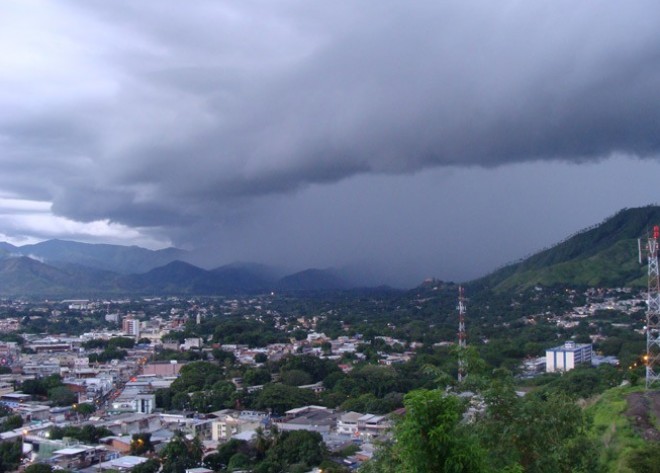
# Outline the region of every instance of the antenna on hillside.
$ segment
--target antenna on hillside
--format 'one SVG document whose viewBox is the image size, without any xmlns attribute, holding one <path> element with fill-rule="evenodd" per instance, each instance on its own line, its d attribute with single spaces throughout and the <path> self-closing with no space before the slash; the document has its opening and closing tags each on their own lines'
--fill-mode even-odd
<svg viewBox="0 0 660 473">
<path fill-rule="evenodd" d="M 458 310 L 459 314 L 458 347 L 458 381 L 459 383 L 463 381 L 467 375 L 467 369 L 465 357 L 466 340 L 465 319 L 466 307 L 463 287 L 459 285 Z"/>
<path fill-rule="evenodd" d="M 660 380 L 660 374 L 658 368 L 660 365 L 660 275 L 658 261 L 658 241 L 660 238 L 660 226 L 653 226 L 652 236 L 648 236 L 645 248 L 642 248 L 641 240 L 638 240 L 639 254 L 640 262 L 642 259 L 642 253 L 646 253 L 648 261 L 648 279 L 646 331 L 647 345 L 644 361 L 646 366 L 646 389 L 650 388 L 652 384 Z"/>
</svg>

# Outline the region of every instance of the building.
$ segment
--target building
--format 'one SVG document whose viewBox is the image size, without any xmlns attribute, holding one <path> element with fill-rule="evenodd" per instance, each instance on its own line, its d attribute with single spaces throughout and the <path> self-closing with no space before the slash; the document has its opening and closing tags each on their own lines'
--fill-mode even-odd
<svg viewBox="0 0 660 473">
<path fill-rule="evenodd" d="M 358 432 L 358 421 L 364 414 L 356 412 L 351 411 L 341 415 L 337 423 L 337 434 L 344 435 L 357 436 Z"/>
<path fill-rule="evenodd" d="M 122 325 L 122 332 L 128 335 L 134 336 L 137 340 L 140 334 L 140 321 L 130 316 L 123 318 Z"/>
<path fill-rule="evenodd" d="M 269 420 L 267 413 L 258 411 L 238 411 L 228 409 L 217 412 L 218 417 L 212 424 L 211 440 L 216 441 L 225 441 L 242 433 L 255 431 L 259 428 L 263 428 L 268 424 Z"/>
<path fill-rule="evenodd" d="M 546 350 L 546 372 L 555 372 L 568 371 L 574 369 L 577 365 L 584 364 L 591 365 L 592 355 L 592 344 L 577 344 L 572 341 L 567 341 L 563 345 Z"/>
<path fill-rule="evenodd" d="M 339 416 L 334 410 L 319 406 L 312 405 L 289 410 L 283 419 L 279 419 L 274 423 L 280 431 L 303 430 L 318 432 L 322 434 L 328 434 L 336 429 L 337 420 Z"/>
</svg>

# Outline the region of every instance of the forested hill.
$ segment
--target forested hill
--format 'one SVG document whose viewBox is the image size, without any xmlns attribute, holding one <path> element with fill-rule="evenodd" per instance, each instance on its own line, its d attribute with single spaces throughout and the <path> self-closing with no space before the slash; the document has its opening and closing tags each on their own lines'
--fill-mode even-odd
<svg viewBox="0 0 660 473">
<path fill-rule="evenodd" d="M 500 269 L 485 277 L 473 282 L 475 286 L 500 290 L 524 288 L 539 284 L 549 286 L 560 284 L 594 286 L 619 286 L 644 284 L 645 267 L 639 264 L 638 257 L 637 239 L 645 237 L 652 229 L 654 225 L 660 224 L 660 206 L 648 206 L 639 208 L 624 209 L 599 224 L 581 231 L 558 244 L 518 262 Z"/>
</svg>

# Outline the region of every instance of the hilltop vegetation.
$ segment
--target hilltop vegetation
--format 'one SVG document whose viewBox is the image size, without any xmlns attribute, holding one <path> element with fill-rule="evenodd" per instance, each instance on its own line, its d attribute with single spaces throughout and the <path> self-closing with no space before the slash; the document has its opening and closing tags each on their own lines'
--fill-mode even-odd
<svg viewBox="0 0 660 473">
<path fill-rule="evenodd" d="M 586 412 L 593 420 L 591 435 L 596 439 L 600 456 L 601 471 L 611 473 L 623 473 L 654 472 L 658 471 L 657 455 L 660 437 L 658 430 L 658 398 L 660 398 L 660 391 L 645 392 L 642 386 L 624 386 L 610 389 L 597 398 L 593 404 L 586 408 Z"/>
<path fill-rule="evenodd" d="M 645 268 L 638 263 L 637 239 L 646 236 L 653 226 L 660 223 L 660 206 L 648 206 L 639 208 L 624 209 L 600 224 L 581 231 L 549 249 L 544 250 L 517 263 L 505 267 L 473 283 L 475 287 L 494 289 L 500 291 L 511 289 L 519 289 L 539 285 L 551 286 L 559 284 L 584 287 L 589 286 L 595 287 L 638 286 L 644 284 Z"/>
</svg>

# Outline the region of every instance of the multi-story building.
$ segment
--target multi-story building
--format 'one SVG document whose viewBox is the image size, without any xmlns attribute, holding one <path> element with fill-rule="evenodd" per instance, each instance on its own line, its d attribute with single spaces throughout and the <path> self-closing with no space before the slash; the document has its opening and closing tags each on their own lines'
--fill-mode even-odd
<svg viewBox="0 0 660 473">
<path fill-rule="evenodd" d="M 567 341 L 563 345 L 546 350 L 546 372 L 568 371 L 574 369 L 577 365 L 584 364 L 591 364 L 592 354 L 592 344 L 577 344 L 572 341 Z"/>
<path fill-rule="evenodd" d="M 140 321 L 130 316 L 128 316 L 123 319 L 122 324 L 122 330 L 125 334 L 133 336 L 136 338 L 138 338 L 140 334 Z"/>
</svg>

